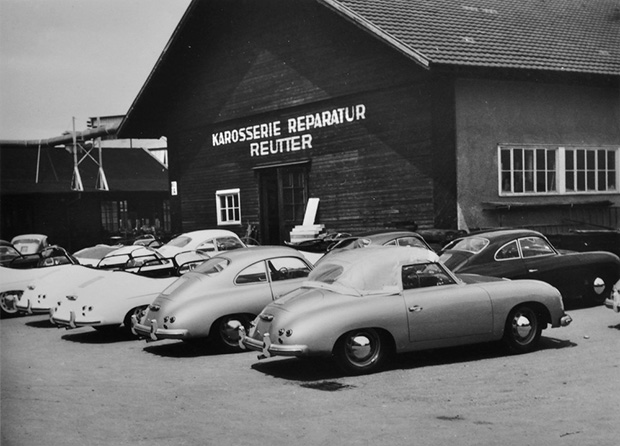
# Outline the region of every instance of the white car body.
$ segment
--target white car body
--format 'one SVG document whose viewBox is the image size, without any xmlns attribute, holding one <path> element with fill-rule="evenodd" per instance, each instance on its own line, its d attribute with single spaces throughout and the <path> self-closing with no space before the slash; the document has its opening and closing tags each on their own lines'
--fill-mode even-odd
<svg viewBox="0 0 620 446">
<path fill-rule="evenodd" d="M 197 251 L 206 253 L 212 256 L 222 251 L 217 240 L 233 238 L 242 248 L 246 246 L 237 235 L 233 231 L 214 229 L 202 230 L 185 233 L 175 238 L 157 249 L 163 256 L 169 258 L 181 252 L 190 251 Z"/>
<path fill-rule="evenodd" d="M 3 312 L 5 304 L 9 313 L 16 312 L 15 306 L 19 298 L 26 289 L 28 285 L 36 279 L 45 277 L 58 271 L 67 268 L 72 265 L 59 265 L 42 268 L 18 269 L 0 267 L 0 295 L 2 299 Z"/>
<path fill-rule="evenodd" d="M 152 278 L 125 271 L 99 271 L 99 275 L 89 279 L 72 288 L 71 292 L 59 299 L 50 311 L 50 320 L 57 325 L 72 328 L 90 326 L 95 328 L 104 327 L 114 327 L 124 324 L 129 330 L 131 316 L 138 313 L 145 308 L 167 287 L 180 278 L 176 277 Z"/>
</svg>

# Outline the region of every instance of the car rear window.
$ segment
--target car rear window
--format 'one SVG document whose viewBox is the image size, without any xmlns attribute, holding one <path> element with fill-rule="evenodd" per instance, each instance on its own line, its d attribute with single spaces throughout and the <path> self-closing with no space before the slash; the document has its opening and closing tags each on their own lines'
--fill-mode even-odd
<svg viewBox="0 0 620 446">
<path fill-rule="evenodd" d="M 230 263 L 230 260 L 220 257 L 214 257 L 207 260 L 195 268 L 194 272 L 200 273 L 206 275 L 214 275 L 219 273 L 225 269 Z"/>
<path fill-rule="evenodd" d="M 454 244 L 450 249 L 463 251 L 470 252 L 474 254 L 481 252 L 489 244 L 489 240 L 481 237 L 469 237 L 461 240 Z"/>
<path fill-rule="evenodd" d="M 325 263 L 319 265 L 312 271 L 308 277 L 309 280 L 314 281 L 330 284 L 334 283 L 343 273 L 343 266 L 333 263 Z"/>
<path fill-rule="evenodd" d="M 183 247 L 187 245 L 191 240 L 192 239 L 186 236 L 178 236 L 167 243 L 166 245 L 170 246 L 179 247 Z"/>
</svg>

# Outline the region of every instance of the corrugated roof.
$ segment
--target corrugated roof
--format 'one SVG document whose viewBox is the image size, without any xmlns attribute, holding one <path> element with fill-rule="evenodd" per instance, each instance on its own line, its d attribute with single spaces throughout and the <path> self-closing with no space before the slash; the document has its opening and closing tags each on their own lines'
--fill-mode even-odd
<svg viewBox="0 0 620 446">
<path fill-rule="evenodd" d="M 450 65 L 546 70 L 620 75 L 620 0 L 318 0 L 322 3 L 338 11 L 423 64 Z"/>
</svg>

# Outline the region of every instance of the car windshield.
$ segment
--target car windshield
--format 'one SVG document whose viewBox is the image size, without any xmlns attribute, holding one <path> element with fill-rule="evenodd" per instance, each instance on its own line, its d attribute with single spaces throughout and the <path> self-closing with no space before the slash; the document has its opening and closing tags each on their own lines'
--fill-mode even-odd
<svg viewBox="0 0 620 446">
<path fill-rule="evenodd" d="M 331 260 L 320 264 L 309 274 L 308 279 L 309 283 L 321 284 L 333 289 L 337 289 L 340 293 L 345 294 L 364 295 L 369 294 L 391 292 L 396 291 L 399 284 L 398 267 L 392 262 L 355 262 L 354 264 L 347 262 L 342 263 L 338 260 Z"/>
<path fill-rule="evenodd" d="M 180 247 L 178 248 L 183 247 L 190 243 L 191 239 L 191 238 L 187 236 L 182 235 L 173 239 L 166 244 L 167 246 Z"/>
<path fill-rule="evenodd" d="M 474 254 L 481 252 L 489 244 L 489 240 L 481 237 L 467 237 L 457 242 L 452 246 L 448 249 L 470 252 Z"/>
<path fill-rule="evenodd" d="M 207 260 L 195 268 L 194 272 L 200 273 L 204 275 L 214 275 L 219 273 L 225 269 L 230 263 L 230 260 L 222 257 L 214 257 Z"/>
</svg>

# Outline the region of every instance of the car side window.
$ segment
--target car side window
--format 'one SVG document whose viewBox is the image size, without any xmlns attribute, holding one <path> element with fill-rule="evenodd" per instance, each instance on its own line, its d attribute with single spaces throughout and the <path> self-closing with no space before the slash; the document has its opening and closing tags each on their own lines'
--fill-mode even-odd
<svg viewBox="0 0 620 446">
<path fill-rule="evenodd" d="M 267 277 L 265 267 L 265 263 L 261 261 L 247 267 L 241 271 L 235 280 L 235 284 L 243 284 L 265 282 L 267 281 Z"/>
<path fill-rule="evenodd" d="M 435 263 L 423 263 L 403 266 L 402 271 L 403 290 L 446 285 L 455 283 L 452 277 L 447 274 L 439 264 Z"/>
<path fill-rule="evenodd" d="M 517 259 L 520 257 L 517 245 L 517 241 L 515 240 L 505 245 L 498 250 L 495 255 L 495 259 L 500 261 L 505 260 Z"/>
<path fill-rule="evenodd" d="M 539 237 L 534 236 L 520 239 L 519 241 L 521 248 L 523 257 L 526 258 L 534 257 L 551 255 L 555 254 L 553 248 L 543 239 Z"/>
<path fill-rule="evenodd" d="M 300 259 L 293 257 L 281 257 L 268 260 L 268 264 L 271 280 L 276 281 L 307 277 L 311 269 Z"/>
</svg>

